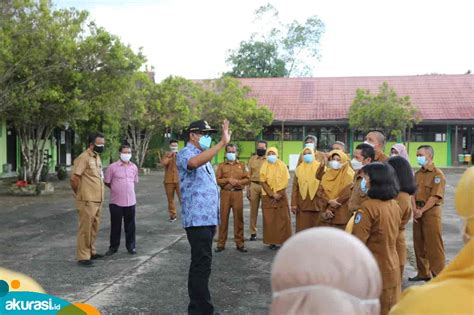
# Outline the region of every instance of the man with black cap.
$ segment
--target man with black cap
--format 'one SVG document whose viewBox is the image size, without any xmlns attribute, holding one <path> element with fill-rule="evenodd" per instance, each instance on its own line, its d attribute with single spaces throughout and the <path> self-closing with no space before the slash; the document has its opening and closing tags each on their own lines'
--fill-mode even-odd
<svg viewBox="0 0 474 315">
<path fill-rule="evenodd" d="M 219 223 L 219 192 L 214 171 L 210 162 L 216 154 L 230 142 L 231 134 L 228 120 L 224 120 L 222 127 L 222 136 L 220 142 L 211 147 L 212 137 L 209 135 L 217 131 L 211 128 L 205 120 L 200 120 L 191 123 L 187 130 L 188 135 L 187 144 L 177 155 L 177 163 L 180 179 L 182 222 L 187 234 L 188 241 L 191 247 L 191 261 L 188 279 L 188 290 L 190 301 L 188 308 L 188 314 L 214 314 L 214 308 L 212 304 L 208 284 L 211 271 L 212 259 L 212 243 L 216 228 Z"/>
</svg>

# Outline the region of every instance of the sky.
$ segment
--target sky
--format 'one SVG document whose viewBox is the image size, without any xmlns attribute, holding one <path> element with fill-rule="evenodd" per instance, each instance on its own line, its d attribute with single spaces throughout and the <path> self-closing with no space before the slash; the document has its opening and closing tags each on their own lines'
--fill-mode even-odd
<svg viewBox="0 0 474 315">
<path fill-rule="evenodd" d="M 225 62 L 230 49 L 238 48 L 240 42 L 248 39 L 252 33 L 258 30 L 253 22 L 254 12 L 259 6 L 270 3 L 279 11 L 282 22 L 303 21 L 315 14 L 327 25 L 321 41 L 321 58 L 313 68 L 313 77 L 417 75 L 430 74 L 464 74 L 469 70 L 474 71 L 474 0 L 396 0 L 271 0 L 59 0 L 53 1 L 57 7 L 72 7 L 88 10 L 92 20 L 112 33 L 121 37 L 122 41 L 136 50 L 141 46 L 148 60 L 147 64 L 155 68 L 156 80 L 160 81 L 170 75 L 180 76 L 190 79 L 201 79 L 216 78 L 231 68 Z"/>
</svg>

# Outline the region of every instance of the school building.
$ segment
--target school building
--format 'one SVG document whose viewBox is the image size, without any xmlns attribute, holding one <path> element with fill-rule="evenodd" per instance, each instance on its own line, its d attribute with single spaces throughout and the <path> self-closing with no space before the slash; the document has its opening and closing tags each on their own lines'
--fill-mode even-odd
<svg viewBox="0 0 474 315">
<path fill-rule="evenodd" d="M 374 94 L 378 93 L 378 89 L 385 81 L 397 92 L 398 96 L 410 96 L 412 104 L 418 108 L 421 114 L 422 121 L 404 134 L 402 140 L 408 148 L 412 165 L 416 166 L 416 148 L 423 144 L 432 145 L 435 151 L 435 163 L 442 167 L 457 165 L 469 159 L 474 150 L 474 75 L 430 75 L 408 76 L 312 78 L 253 78 L 239 79 L 242 85 L 250 87 L 251 91 L 249 96 L 257 99 L 259 104 L 268 107 L 274 114 L 274 121 L 270 126 L 266 126 L 258 138 L 267 140 L 270 146 L 275 146 L 279 149 L 281 158 L 292 168 L 302 148 L 302 141 L 307 134 L 317 135 L 319 142 L 319 150 L 327 151 L 330 145 L 337 140 L 345 142 L 350 152 L 359 143 L 363 142 L 364 134 L 350 129 L 348 123 L 348 112 L 358 88 L 370 90 Z M 13 175 L 21 164 L 21 150 L 19 141 L 14 129 L 0 118 L 0 176 Z M 51 171 L 58 165 L 71 166 L 73 156 L 81 152 L 72 152 L 75 139 L 74 131 L 65 126 L 56 129 L 48 141 L 44 153 L 50 156 L 53 163 Z M 240 139 L 237 143 L 239 147 L 241 160 L 247 160 L 255 150 L 255 139 Z M 396 139 L 389 139 L 385 149 L 387 155 Z M 222 150 L 215 162 L 223 161 L 224 153 Z"/>
<path fill-rule="evenodd" d="M 294 164 L 296 157 L 302 149 L 302 141 L 306 135 L 310 134 L 318 136 L 320 150 L 326 151 L 332 143 L 338 140 L 345 142 L 350 152 L 358 144 L 364 141 L 364 134 L 348 128 L 348 111 L 355 97 L 357 88 L 370 90 L 372 94 L 377 94 L 381 85 L 385 82 L 396 91 L 398 96 L 410 96 L 412 104 L 419 109 L 422 121 L 404 134 L 401 140 L 408 148 L 412 165 L 416 166 L 416 148 L 423 144 L 432 145 L 435 151 L 435 163 L 439 166 L 445 167 L 459 164 L 459 156 L 464 161 L 466 153 L 468 160 L 474 148 L 474 75 L 429 75 L 407 76 L 312 78 L 251 78 L 239 79 L 242 84 L 251 88 L 250 96 L 256 98 L 259 104 L 266 106 L 274 113 L 274 120 L 271 126 L 266 126 L 260 137 L 278 147 L 282 159 L 288 164 Z M 238 141 L 242 159 L 246 160 L 254 150 L 254 141 Z M 391 146 L 398 139 L 389 139 L 385 149 L 386 153 L 390 153 Z M 220 154 L 219 161 L 224 157 Z"/>
</svg>

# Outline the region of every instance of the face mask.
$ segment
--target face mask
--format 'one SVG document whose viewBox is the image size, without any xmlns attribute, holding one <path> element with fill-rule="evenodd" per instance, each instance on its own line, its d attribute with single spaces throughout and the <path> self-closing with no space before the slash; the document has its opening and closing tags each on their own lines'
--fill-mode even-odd
<svg viewBox="0 0 474 315">
<path fill-rule="evenodd" d="M 340 169 L 342 165 L 341 164 L 339 161 L 332 160 L 334 161 L 329 161 L 329 167 L 336 170 Z"/>
<path fill-rule="evenodd" d="M 261 157 L 265 155 L 266 153 L 266 149 L 257 149 L 256 151 L 257 155 Z"/>
<path fill-rule="evenodd" d="M 392 156 L 390 157 L 397 157 L 399 155 L 394 153 L 390 155 Z"/>
<path fill-rule="evenodd" d="M 199 144 L 203 150 L 205 150 L 209 149 L 211 145 L 212 139 L 209 135 L 203 135 L 199 140 Z"/>
<path fill-rule="evenodd" d="M 170 146 L 169 148 L 171 152 L 176 152 L 174 153 L 178 152 L 178 147 L 176 146 Z"/>
<path fill-rule="evenodd" d="M 105 149 L 104 145 L 98 145 L 94 144 L 94 150 L 93 148 L 94 152 L 95 152 L 99 154 L 103 153 L 104 149 Z"/>
<path fill-rule="evenodd" d="M 314 160 L 314 155 L 312 154 L 305 154 L 304 157 L 304 162 L 309 163 L 313 162 Z"/>
<path fill-rule="evenodd" d="M 272 164 L 276 163 L 277 159 L 278 159 L 276 155 L 271 155 L 267 156 L 267 158 L 268 162 Z"/>
<path fill-rule="evenodd" d="M 132 154 L 121 153 L 120 155 L 120 159 L 125 162 L 129 162 L 132 156 Z"/>
<path fill-rule="evenodd" d="M 354 159 L 351 160 L 351 164 L 353 169 L 355 170 L 359 170 L 362 169 L 363 165 L 362 162 L 361 162 L 354 158 Z"/>
<path fill-rule="evenodd" d="M 229 161 L 235 161 L 236 159 L 236 153 L 226 153 L 226 159 Z"/>
<path fill-rule="evenodd" d="M 365 178 L 364 177 L 361 181 L 360 185 L 361 191 L 365 194 L 367 194 L 368 190 L 368 188 L 366 186 L 367 183 Z"/>
<path fill-rule="evenodd" d="M 363 143 L 370 145 L 372 147 L 373 147 L 375 146 L 371 143 L 367 141 L 366 141 Z"/>
<path fill-rule="evenodd" d="M 307 143 L 303 146 L 306 148 L 310 148 L 314 150 L 315 150 L 315 144 L 313 143 Z"/>
<path fill-rule="evenodd" d="M 417 163 L 421 166 L 425 166 L 427 162 L 426 159 L 426 157 L 424 156 L 418 156 L 417 159 Z"/>
</svg>

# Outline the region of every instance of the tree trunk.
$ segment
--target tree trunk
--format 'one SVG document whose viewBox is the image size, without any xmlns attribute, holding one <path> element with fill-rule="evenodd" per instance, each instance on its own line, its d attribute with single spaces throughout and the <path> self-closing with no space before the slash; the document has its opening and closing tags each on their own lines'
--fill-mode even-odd
<svg viewBox="0 0 474 315">
<path fill-rule="evenodd" d="M 151 137 L 153 136 L 153 132 L 147 129 L 143 130 L 137 127 L 130 125 L 128 129 L 127 135 L 128 141 L 131 147 L 133 155 L 135 156 L 135 160 L 138 167 L 140 168 L 143 166 Z M 142 140 L 142 135 L 144 132 L 144 137 Z"/>
<path fill-rule="evenodd" d="M 20 139 L 20 143 L 23 161 L 23 170 L 27 181 L 36 184 L 40 182 L 40 177 L 44 162 L 44 148 L 52 132 L 53 128 L 48 126 L 34 126 L 29 125 L 25 126 L 14 126 Z"/>
</svg>

